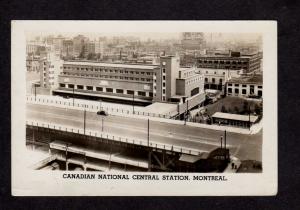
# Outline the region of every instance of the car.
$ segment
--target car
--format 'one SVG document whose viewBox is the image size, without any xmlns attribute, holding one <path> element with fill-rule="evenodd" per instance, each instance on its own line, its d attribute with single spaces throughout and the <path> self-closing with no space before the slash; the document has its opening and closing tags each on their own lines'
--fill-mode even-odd
<svg viewBox="0 0 300 210">
<path fill-rule="evenodd" d="M 105 111 L 103 110 L 101 110 L 97 112 L 97 115 L 108 116 L 108 113 Z"/>
</svg>

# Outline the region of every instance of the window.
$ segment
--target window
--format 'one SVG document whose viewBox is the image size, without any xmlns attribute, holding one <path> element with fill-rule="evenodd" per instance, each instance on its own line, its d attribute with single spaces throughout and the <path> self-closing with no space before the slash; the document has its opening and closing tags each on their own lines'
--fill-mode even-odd
<svg viewBox="0 0 300 210">
<path fill-rule="evenodd" d="M 139 81 L 139 78 L 135 78 L 136 81 Z"/>
<path fill-rule="evenodd" d="M 166 99 L 165 95 L 164 97 L 163 95 L 163 101 L 167 100 Z"/>
<path fill-rule="evenodd" d="M 216 74 L 216 71 L 213 73 Z"/>
<path fill-rule="evenodd" d="M 145 81 L 145 79 L 143 78 L 141 78 L 141 81 Z"/>
<path fill-rule="evenodd" d="M 70 88 L 74 88 L 74 84 L 69 84 L 68 87 Z"/>
<path fill-rule="evenodd" d="M 239 89 L 236 88 L 235 91 L 236 94 L 239 94 Z"/>
<path fill-rule="evenodd" d="M 137 71 L 134 73 L 139 74 L 139 72 Z"/>
<path fill-rule="evenodd" d="M 101 87 L 96 87 L 96 91 L 101 91 L 102 93 L 103 89 L 102 87 Z"/>
<path fill-rule="evenodd" d="M 262 96 L 262 90 L 258 90 L 258 96 Z"/>
<path fill-rule="evenodd" d="M 236 84 L 233 86 L 238 87 L 239 87 L 239 84 Z"/>
<path fill-rule="evenodd" d="M 149 92 L 149 97 L 153 97 L 153 92 Z"/>
<path fill-rule="evenodd" d="M 212 78 L 212 83 L 215 83 L 215 78 Z"/>
<path fill-rule="evenodd" d="M 144 73 L 146 72 L 141 72 L 142 75 L 146 74 Z"/>
<path fill-rule="evenodd" d="M 247 85 L 242 85 L 242 87 L 247 87 Z"/>
<path fill-rule="evenodd" d="M 138 95 L 141 96 L 146 96 L 146 93 L 142 91 L 138 91 Z"/>
<path fill-rule="evenodd" d="M 225 75 L 225 72 L 223 72 L 223 75 Z"/>
<path fill-rule="evenodd" d="M 163 83 L 163 87 L 166 87 L 166 83 L 164 81 Z"/>
<path fill-rule="evenodd" d="M 163 80 L 166 80 L 166 78 L 167 77 L 163 76 Z"/>
<path fill-rule="evenodd" d="M 93 90 L 93 87 L 91 86 L 87 86 L 87 90 Z"/>
<path fill-rule="evenodd" d="M 232 86 L 232 84 L 230 83 L 228 83 L 228 86 Z"/>
<path fill-rule="evenodd" d="M 58 85 L 61 87 L 65 87 L 65 84 L 61 83 Z"/>
<path fill-rule="evenodd" d="M 127 94 L 133 95 L 134 93 L 134 91 L 132 90 L 127 90 Z"/>
<path fill-rule="evenodd" d="M 151 80 L 149 79 L 145 79 L 149 82 Z"/>
<path fill-rule="evenodd" d="M 262 86 L 258 86 L 259 89 L 262 89 Z"/>
<path fill-rule="evenodd" d="M 222 79 L 219 79 L 219 84 L 222 84 Z"/>
<path fill-rule="evenodd" d="M 83 85 L 77 85 L 77 89 L 83 89 Z"/>
<path fill-rule="evenodd" d="M 242 94 L 246 94 L 246 89 L 242 89 Z"/>
<path fill-rule="evenodd" d="M 130 74 L 134 74 L 134 72 L 132 71 L 130 71 Z"/>
<path fill-rule="evenodd" d="M 232 93 L 232 88 L 228 88 L 228 93 Z"/>
<path fill-rule="evenodd" d="M 106 88 L 106 92 L 111 92 L 112 93 L 113 92 L 113 88 Z"/>
<path fill-rule="evenodd" d="M 208 82 L 208 78 L 205 78 L 205 82 Z"/>
<path fill-rule="evenodd" d="M 166 92 L 164 88 L 163 90 L 163 94 L 167 93 Z"/>
<path fill-rule="evenodd" d="M 150 72 L 145 73 L 148 75 L 150 75 Z"/>
<path fill-rule="evenodd" d="M 124 92 L 123 89 L 116 89 L 116 93 L 124 94 L 122 93 Z"/>
<path fill-rule="evenodd" d="M 164 67 L 163 69 L 163 73 L 167 72 L 166 71 Z"/>
</svg>

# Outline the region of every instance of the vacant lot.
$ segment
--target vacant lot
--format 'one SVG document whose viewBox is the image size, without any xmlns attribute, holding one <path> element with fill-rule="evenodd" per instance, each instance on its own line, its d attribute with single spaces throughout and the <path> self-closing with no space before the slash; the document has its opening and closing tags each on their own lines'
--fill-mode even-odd
<svg viewBox="0 0 300 210">
<path fill-rule="evenodd" d="M 257 106 L 261 103 L 257 101 L 249 101 L 245 99 L 237 97 L 232 97 L 228 96 L 226 97 L 221 99 L 215 103 L 213 104 L 211 104 L 206 107 L 208 115 L 212 115 L 216 112 L 221 112 L 222 110 L 222 106 L 224 106 L 223 108 L 223 112 L 225 107 L 225 112 L 237 114 L 243 114 L 243 112 L 247 111 L 249 105 L 252 112 L 255 110 L 255 105 Z M 245 101 L 247 105 L 245 108 Z"/>
</svg>

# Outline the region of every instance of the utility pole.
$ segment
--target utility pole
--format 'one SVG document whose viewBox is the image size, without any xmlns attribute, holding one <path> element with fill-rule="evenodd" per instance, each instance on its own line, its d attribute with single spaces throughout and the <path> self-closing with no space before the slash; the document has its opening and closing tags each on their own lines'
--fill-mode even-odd
<svg viewBox="0 0 300 210">
<path fill-rule="evenodd" d="M 34 90 L 35 96 L 35 102 L 36 100 L 36 84 L 34 84 L 34 88 L 35 92 Z"/>
<path fill-rule="evenodd" d="M 86 123 L 86 110 L 84 108 L 84 134 L 85 136 Z"/>
<path fill-rule="evenodd" d="M 74 96 L 75 88 L 75 84 L 73 84 L 73 107 L 74 105 Z"/>
<path fill-rule="evenodd" d="M 186 100 L 186 105 L 187 103 L 186 107 L 185 118 L 184 116 L 185 120 L 184 118 L 185 122 L 184 125 L 186 125 L 186 123 L 188 115 L 188 100 Z"/>
<path fill-rule="evenodd" d="M 250 102 L 248 107 L 249 117 L 249 131 L 251 126 L 250 117 Z"/>
<path fill-rule="evenodd" d="M 147 126 L 148 124 L 147 129 L 147 144 L 149 148 L 149 143 L 150 137 L 149 139 L 150 135 L 149 137 L 150 133 L 149 126 L 150 121 L 149 123 L 149 117 L 147 121 L 148 122 Z"/>
<path fill-rule="evenodd" d="M 135 113 L 134 108 L 134 90 L 133 93 L 133 115 Z"/>
<path fill-rule="evenodd" d="M 221 136 L 220 141 L 221 139 L 221 150 L 223 146 L 223 136 L 221 134 L 220 138 Z"/>
<path fill-rule="evenodd" d="M 66 145 L 65 156 L 65 165 L 66 163 L 65 167 L 68 172 L 67 156 L 68 154 L 68 143 L 66 143 L 65 147 Z"/>
<path fill-rule="evenodd" d="M 103 131 L 104 121 L 104 117 L 100 118 L 102 119 L 102 133 Z"/>
<path fill-rule="evenodd" d="M 226 137 L 227 139 L 226 135 L 226 131 L 225 129 L 224 136 L 224 147 L 226 150 L 226 146 L 227 142 L 225 141 L 227 141 Z"/>
</svg>

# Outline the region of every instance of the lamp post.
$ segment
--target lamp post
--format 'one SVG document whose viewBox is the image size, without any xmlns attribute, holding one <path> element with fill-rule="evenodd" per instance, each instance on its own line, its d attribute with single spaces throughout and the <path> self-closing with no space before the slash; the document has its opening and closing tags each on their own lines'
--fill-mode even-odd
<svg viewBox="0 0 300 210">
<path fill-rule="evenodd" d="M 134 108 L 134 90 L 133 92 L 133 104 L 132 102 L 133 106 L 133 115 L 135 113 Z"/>
<path fill-rule="evenodd" d="M 102 121 L 102 133 L 103 131 L 104 121 L 104 117 L 103 116 L 101 117 Z"/>
<path fill-rule="evenodd" d="M 75 89 L 75 84 L 73 84 L 73 107 L 74 105 L 74 101 L 75 93 L 74 95 Z"/>
<path fill-rule="evenodd" d="M 34 88 L 35 100 L 36 102 L 36 84 L 34 84 Z"/>
<path fill-rule="evenodd" d="M 84 108 L 84 123 L 83 121 L 84 125 L 84 134 L 85 136 L 86 124 L 86 110 Z"/>
<path fill-rule="evenodd" d="M 223 146 L 223 136 L 221 134 L 220 138 L 221 144 L 221 150 Z"/>
</svg>

